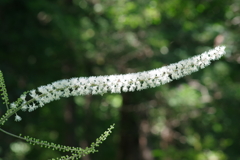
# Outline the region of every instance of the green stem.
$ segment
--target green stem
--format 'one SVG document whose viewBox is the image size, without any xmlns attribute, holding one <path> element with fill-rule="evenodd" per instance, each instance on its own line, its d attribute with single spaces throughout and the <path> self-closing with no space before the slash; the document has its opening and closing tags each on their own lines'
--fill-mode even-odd
<svg viewBox="0 0 240 160">
<path fill-rule="evenodd" d="M 22 139 L 22 140 L 26 141 L 26 139 L 20 136 L 18 136 L 9 132 L 6 131 L 1 128 L 0 127 L 0 131 L 2 131 L 4 133 L 16 138 Z"/>
</svg>

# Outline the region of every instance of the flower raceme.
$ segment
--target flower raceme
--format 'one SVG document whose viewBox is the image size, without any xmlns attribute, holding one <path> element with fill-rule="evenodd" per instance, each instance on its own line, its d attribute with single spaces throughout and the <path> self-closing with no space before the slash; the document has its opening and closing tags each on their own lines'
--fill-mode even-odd
<svg viewBox="0 0 240 160">
<path fill-rule="evenodd" d="M 108 92 L 115 93 L 128 92 L 139 91 L 144 89 L 156 87 L 170 82 L 174 80 L 190 74 L 204 68 L 210 64 L 212 60 L 217 60 L 225 54 L 225 46 L 219 46 L 213 49 L 196 56 L 160 68 L 142 72 L 119 75 L 101 76 L 84 77 L 67 79 L 57 81 L 47 85 L 38 87 L 36 90 L 31 90 L 28 95 L 33 99 L 26 101 L 26 93 L 20 97 L 22 101 L 20 106 L 14 103 L 10 104 L 11 108 L 15 108 L 20 107 L 23 111 L 28 110 L 29 112 L 33 111 L 39 107 L 41 107 L 50 102 L 56 100 L 60 99 L 62 97 L 66 97 L 92 94 L 93 95 L 99 94 L 102 95 Z M 16 119 L 16 120 L 20 120 L 19 115 Z"/>
</svg>

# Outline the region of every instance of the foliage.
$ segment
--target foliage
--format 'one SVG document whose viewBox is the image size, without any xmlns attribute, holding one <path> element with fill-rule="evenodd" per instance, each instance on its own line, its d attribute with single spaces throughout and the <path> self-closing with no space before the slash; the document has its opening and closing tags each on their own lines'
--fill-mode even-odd
<svg viewBox="0 0 240 160">
<path fill-rule="evenodd" d="M 0 68 L 4 73 L 10 101 L 16 99 L 25 91 L 57 80 L 80 76 L 86 77 L 104 75 L 132 73 L 164 66 L 198 54 L 218 44 L 226 44 L 227 48 L 227 56 L 222 60 L 212 63 L 212 66 L 201 71 L 160 87 L 127 94 L 111 94 L 75 97 L 53 102 L 45 107 L 28 114 L 24 112 L 18 113 L 24 119 L 16 124 L 10 119 L 3 125 L 14 133 L 24 132 L 24 136 L 39 137 L 55 143 L 85 148 L 112 123 L 116 123 L 115 131 L 108 141 L 101 145 L 99 153 L 90 155 L 88 159 L 98 159 L 111 160 L 122 154 L 120 148 L 122 142 L 136 142 L 132 139 L 122 138 L 123 134 L 134 135 L 139 141 L 140 139 L 134 132 L 142 129 L 133 127 L 142 124 L 143 120 L 149 124 L 148 130 L 141 136 L 141 140 L 145 138 L 146 146 L 142 147 L 149 150 L 151 155 L 157 159 L 208 159 L 213 158 L 238 159 L 240 146 L 237 140 L 240 129 L 237 123 L 239 115 L 239 35 L 239 0 L 181 1 L 174 0 L 164 1 L 118 1 L 106 0 L 102 1 L 82 0 L 47 1 L 43 0 L 27 1 L 0 1 Z M 0 157 L 10 160 L 21 159 L 45 159 L 61 156 L 58 152 L 42 150 L 36 147 L 31 147 L 31 149 L 20 154 L 13 146 L 21 145 L 16 139 L 0 134 Z M 7 109 L 0 103 L 0 115 L 4 114 Z M 134 122 L 129 121 L 126 115 L 120 113 L 124 111 L 130 114 Z M 133 152 L 133 146 L 128 152 L 139 154 L 144 152 Z M 127 134 L 123 127 L 129 128 Z M 121 125 L 123 120 L 128 121 Z M 189 94 L 194 96 L 188 98 Z M 117 98 L 118 103 L 114 103 Z"/>
</svg>

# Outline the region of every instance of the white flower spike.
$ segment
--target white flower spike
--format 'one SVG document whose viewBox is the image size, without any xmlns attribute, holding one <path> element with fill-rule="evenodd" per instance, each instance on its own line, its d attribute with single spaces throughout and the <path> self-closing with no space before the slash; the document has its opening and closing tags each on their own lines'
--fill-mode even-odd
<svg viewBox="0 0 240 160">
<path fill-rule="evenodd" d="M 60 99 L 62 97 L 68 97 L 73 96 L 93 94 L 93 95 L 98 94 L 102 95 L 108 92 L 115 93 L 128 92 L 139 91 L 144 89 L 156 87 L 170 82 L 174 80 L 190 74 L 204 68 L 210 64 L 212 60 L 217 60 L 225 54 L 225 46 L 218 46 L 218 47 L 198 55 L 185 60 L 179 61 L 178 63 L 174 63 L 164 67 L 147 71 L 122 75 L 99 76 L 97 77 L 93 76 L 88 78 L 86 77 L 68 79 L 60 80 L 44 86 L 38 87 L 37 91 L 35 90 L 30 91 L 29 96 L 35 100 L 30 104 L 25 100 L 26 96 L 20 96 L 23 101 L 22 105 L 23 104 L 27 104 L 28 106 L 24 105 L 24 108 L 21 110 L 27 110 L 31 112 L 40 106 L 41 107 L 46 104 L 52 101 Z M 14 120 L 18 121 L 21 119 L 17 115 Z M 16 106 L 12 105 L 10 106 L 14 108 Z"/>
</svg>

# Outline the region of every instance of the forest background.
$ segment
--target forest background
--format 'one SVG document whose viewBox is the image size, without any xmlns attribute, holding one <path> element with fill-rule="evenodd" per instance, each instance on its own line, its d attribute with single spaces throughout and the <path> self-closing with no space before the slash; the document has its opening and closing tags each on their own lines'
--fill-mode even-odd
<svg viewBox="0 0 240 160">
<path fill-rule="evenodd" d="M 116 124 L 112 134 L 108 138 L 99 148 L 99 152 L 83 157 L 82 160 L 176 160 L 180 159 L 193 160 L 225 160 L 229 159 L 240 160 L 240 127 L 239 123 L 240 111 L 240 52 L 240 0 L 166 0 L 138 0 L 134 1 L 120 0 L 36 0 L 32 1 L 20 0 L 0 0 L 0 68 L 4 75 L 10 101 L 14 101 L 24 92 L 55 81 L 68 78 L 130 73 L 149 70 L 170 64 L 199 54 L 218 45 L 227 45 L 227 55 L 201 71 L 159 87 L 131 93 L 79 96 L 80 97 L 65 98 L 51 103 L 33 112 L 18 112 L 23 119 L 21 122 L 15 122 L 13 117 L 2 127 L 8 131 L 16 134 L 20 133 L 51 142 L 72 146 L 79 146 L 84 148 L 89 145 L 112 124 Z M 60 156 L 59 152 L 32 146 L 13 137 L 0 133 L 0 160 L 41 160 Z M 0 116 L 5 113 L 6 107 L 0 103 Z"/>
</svg>

